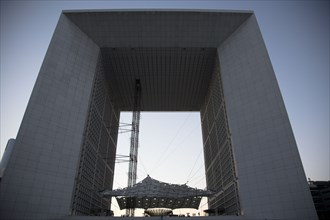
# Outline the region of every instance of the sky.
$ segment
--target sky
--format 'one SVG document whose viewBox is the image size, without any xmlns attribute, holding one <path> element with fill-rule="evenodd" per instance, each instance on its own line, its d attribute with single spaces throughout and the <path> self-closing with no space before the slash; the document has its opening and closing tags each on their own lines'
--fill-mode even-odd
<svg viewBox="0 0 330 220">
<path fill-rule="evenodd" d="M 1 84 L 0 95 L 1 133 L 0 156 L 2 155 L 8 139 L 16 136 L 32 90 L 59 17 L 62 10 L 73 9 L 219 9 L 253 10 L 256 15 L 283 97 L 307 177 L 316 180 L 330 180 L 329 161 L 330 156 L 329 145 L 329 30 L 330 23 L 329 10 L 329 1 L 205 1 L 123 1 L 1 1 L 0 22 L 0 44 L 1 54 L 0 58 Z M 138 175 L 138 181 L 142 180 L 148 173 L 154 178 L 167 182 L 178 183 L 187 183 L 194 187 L 205 187 L 201 133 L 199 113 L 146 113 L 142 112 L 141 124 Z M 128 163 L 116 164 L 114 187 L 125 187 L 127 180 Z M 117 153 L 127 155 L 129 151 L 129 133 L 119 135 Z M 121 122 L 130 123 L 132 116 L 128 113 L 122 113 Z M 182 158 L 189 162 L 182 163 Z"/>
</svg>

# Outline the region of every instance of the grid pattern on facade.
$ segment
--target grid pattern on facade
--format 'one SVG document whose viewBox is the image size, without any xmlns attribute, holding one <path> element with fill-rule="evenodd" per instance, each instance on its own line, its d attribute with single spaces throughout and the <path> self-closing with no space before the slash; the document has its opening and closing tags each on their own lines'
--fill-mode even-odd
<svg viewBox="0 0 330 220">
<path fill-rule="evenodd" d="M 0 185 L 0 219 L 58 219 L 69 214 L 73 207 L 77 210 L 78 205 L 86 207 L 88 213 L 91 206 L 91 189 L 97 176 L 96 167 L 103 166 L 98 153 L 101 148 L 92 143 L 101 141 L 101 135 L 106 139 L 117 134 L 117 126 L 113 133 L 104 128 L 100 119 L 101 115 L 90 101 L 95 75 L 95 69 L 101 48 L 214 48 L 218 53 L 221 66 L 221 78 L 226 104 L 224 109 L 220 92 L 216 92 L 217 85 L 211 88 L 209 96 L 205 90 L 201 104 L 207 98 L 202 111 L 203 133 L 207 173 L 207 184 L 218 189 L 218 193 L 210 202 L 210 208 L 222 207 L 228 215 L 230 209 L 234 210 L 237 190 L 233 168 L 235 164 L 239 181 L 239 199 L 242 218 L 265 219 L 318 219 L 316 214 L 295 140 L 277 81 L 254 12 L 238 11 L 221 11 L 207 10 L 202 13 L 198 10 L 170 10 L 166 11 L 142 10 L 131 14 L 132 10 L 82 10 L 62 13 L 47 51 L 15 142 L 15 147 Z M 193 109 L 188 100 L 197 98 L 191 94 L 183 96 L 183 92 L 175 98 L 185 100 L 187 105 L 180 109 L 174 103 L 159 99 L 155 96 L 156 105 L 146 106 L 151 111 L 161 110 L 186 111 Z M 103 120 L 112 123 L 112 114 L 119 114 L 106 104 L 104 108 L 109 108 L 103 116 Z M 142 83 L 153 83 L 147 80 L 153 77 L 154 72 L 144 72 Z M 112 183 L 112 169 L 105 168 L 105 175 L 110 172 L 110 178 L 104 178 L 108 185 Z M 192 85 L 188 81 L 179 85 L 183 91 Z M 116 149 L 114 143 L 109 142 L 108 151 Z M 132 94 L 130 90 L 121 89 L 120 93 Z M 230 136 L 225 122 L 228 117 L 230 128 Z M 89 129 L 100 129 L 94 134 L 89 134 Z M 111 94 L 112 102 L 121 100 Z M 171 85 L 172 81 L 164 80 L 165 85 Z M 160 95 L 163 91 L 163 87 L 158 87 Z M 232 152 L 236 163 L 229 162 L 233 160 Z M 78 213 L 83 213 L 81 206 Z M 200 105 L 195 111 L 201 110 Z M 230 137 L 231 142 L 225 137 Z"/>
<path fill-rule="evenodd" d="M 158 47 L 154 48 L 101 48 L 104 64 L 112 93 L 112 97 L 117 106 L 123 111 L 132 111 L 135 79 L 140 79 L 142 87 L 141 88 L 141 111 L 198 111 L 204 100 L 212 74 L 212 70 L 214 63 L 214 57 L 216 53 L 216 48 L 187 48 L 171 47 L 161 48 Z"/>
<path fill-rule="evenodd" d="M 201 110 L 201 116 L 203 136 L 206 178 L 208 189 L 216 192 L 215 196 L 209 198 L 209 208 L 215 210 L 217 214 L 234 215 L 239 214 L 240 210 L 236 177 L 235 166 L 232 149 L 230 133 L 227 118 L 223 93 L 218 59 L 216 59 L 214 70 L 210 86 L 203 106 Z"/>
<path fill-rule="evenodd" d="M 210 10 L 186 11 L 175 11 L 159 10 L 145 11 L 134 10 L 124 11 L 108 10 L 109 13 L 93 11 L 84 12 L 74 11 L 65 11 L 64 14 L 96 43 L 100 48 L 107 47 L 171 47 L 175 46 L 186 47 L 211 47 L 216 48 L 224 41 L 247 19 L 251 16 L 252 11 L 234 11 L 228 12 L 214 11 L 210 14 Z"/>
<path fill-rule="evenodd" d="M 72 202 L 72 210 L 74 215 L 92 215 L 104 210 L 109 209 L 110 205 L 110 200 L 102 198 L 98 195 L 98 191 L 107 188 L 112 188 L 117 137 L 119 118 L 119 110 L 115 108 L 110 99 L 110 94 L 102 63 L 102 57 L 100 56 L 95 75 L 93 90 L 89 108 L 90 108 L 83 145 L 81 151 L 78 173 L 76 179 L 74 196 Z"/>
</svg>

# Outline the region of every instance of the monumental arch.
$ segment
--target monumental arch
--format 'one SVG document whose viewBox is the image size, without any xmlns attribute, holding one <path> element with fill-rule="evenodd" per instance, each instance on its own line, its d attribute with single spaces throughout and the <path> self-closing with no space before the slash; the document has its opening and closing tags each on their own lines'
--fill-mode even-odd
<svg viewBox="0 0 330 220">
<path fill-rule="evenodd" d="M 87 10 L 82 11 L 63 11 L 61 15 L 45 57 L 18 133 L 13 153 L 1 183 L 0 206 L 1 219 L 35 219 L 60 218 L 70 215 L 91 215 L 99 209 L 109 207 L 108 201 L 100 198 L 96 191 L 112 187 L 120 111 L 130 111 L 133 105 L 134 81 L 140 79 L 142 91 L 141 111 L 200 111 L 201 119 L 207 188 L 217 193 L 209 199 L 209 207 L 216 210 L 219 214 L 234 215 L 255 219 L 317 219 L 298 150 L 272 66 L 253 11 L 165 10 Z"/>
</svg>

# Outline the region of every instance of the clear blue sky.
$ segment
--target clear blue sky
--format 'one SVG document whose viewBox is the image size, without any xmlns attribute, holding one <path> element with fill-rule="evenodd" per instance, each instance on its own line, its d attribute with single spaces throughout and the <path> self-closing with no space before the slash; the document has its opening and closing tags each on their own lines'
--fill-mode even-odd
<svg viewBox="0 0 330 220">
<path fill-rule="evenodd" d="M 1 124 L 1 156 L 9 138 L 15 138 L 42 62 L 61 12 L 66 9 L 102 9 L 125 8 L 226 9 L 235 9 L 254 10 L 270 56 L 289 116 L 307 177 L 318 180 L 329 180 L 330 176 L 329 165 L 329 22 L 329 1 L 169 1 L 1 1 Z M 145 170 L 159 180 L 177 183 L 183 183 L 187 181 L 189 173 L 196 174 L 191 181 L 191 186 L 205 187 L 203 176 L 204 168 L 199 169 L 203 162 L 201 134 L 199 114 L 195 113 L 143 113 L 141 121 L 141 139 L 140 158 L 145 168 L 139 162 L 139 180 L 145 177 Z M 119 163 L 116 169 L 115 186 L 125 186 L 127 165 Z M 129 150 L 129 134 L 119 136 L 118 153 L 127 154 Z M 131 122 L 130 114 L 123 114 L 122 122 Z M 179 164 L 180 158 L 185 158 L 189 162 Z M 197 157 L 199 158 L 193 170 L 191 170 Z"/>
</svg>

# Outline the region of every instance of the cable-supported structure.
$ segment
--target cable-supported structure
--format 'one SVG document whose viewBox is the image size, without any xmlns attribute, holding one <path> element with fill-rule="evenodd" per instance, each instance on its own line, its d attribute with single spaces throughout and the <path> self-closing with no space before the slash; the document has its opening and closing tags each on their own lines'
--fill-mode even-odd
<svg viewBox="0 0 330 220">
<path fill-rule="evenodd" d="M 132 119 L 132 125 L 131 136 L 129 162 L 128 181 L 128 185 L 127 183 L 128 188 L 132 187 L 136 183 L 137 173 L 137 165 L 139 138 L 139 125 L 140 121 L 141 101 L 141 86 L 140 79 L 136 79 L 135 82 L 134 104 L 133 108 Z M 130 208 L 126 209 L 126 215 L 129 216 L 134 216 L 134 208 Z"/>
<path fill-rule="evenodd" d="M 191 208 L 198 209 L 202 197 L 211 197 L 216 193 L 209 190 L 204 190 L 191 187 L 185 184 L 173 184 L 162 182 L 152 178 L 148 175 L 145 179 L 131 187 L 121 189 L 111 190 L 107 189 L 99 192 L 102 197 L 108 198 L 115 197 L 119 205 L 120 209 L 127 209 L 140 208 L 144 209 L 155 208 L 167 208 L 171 210 L 181 208 Z"/>
</svg>

